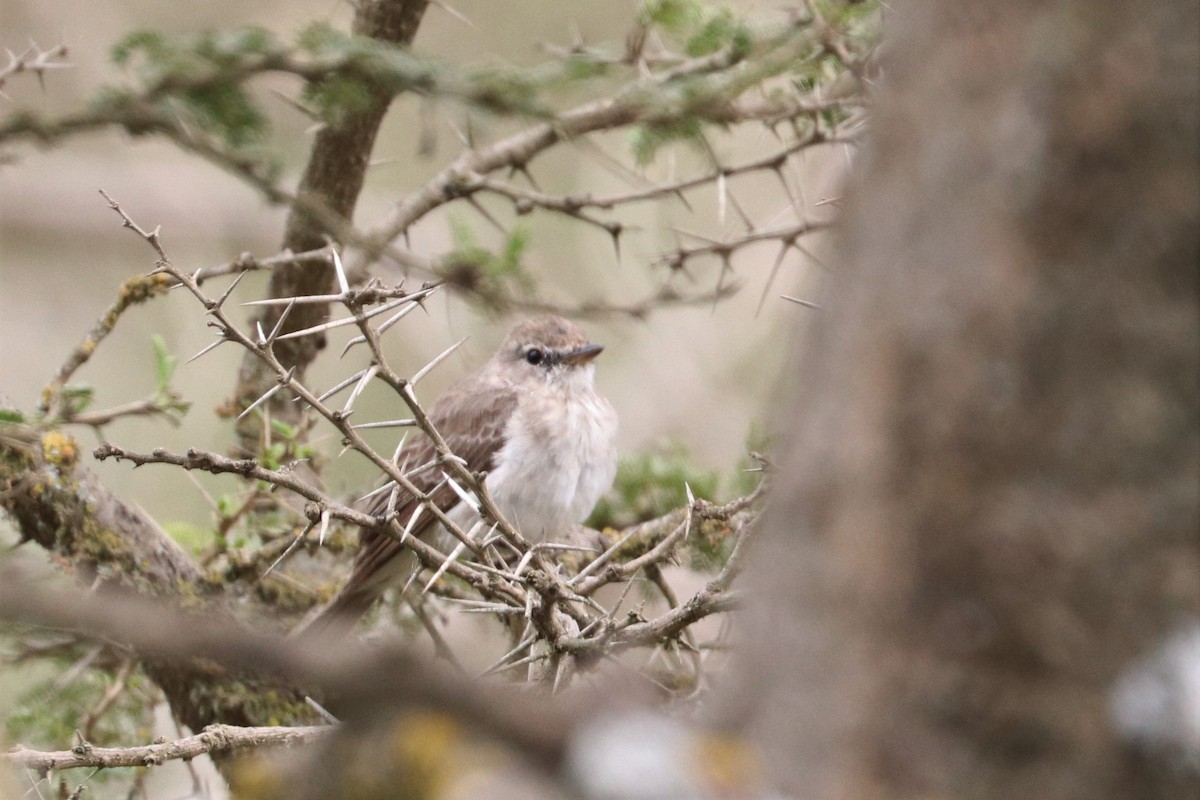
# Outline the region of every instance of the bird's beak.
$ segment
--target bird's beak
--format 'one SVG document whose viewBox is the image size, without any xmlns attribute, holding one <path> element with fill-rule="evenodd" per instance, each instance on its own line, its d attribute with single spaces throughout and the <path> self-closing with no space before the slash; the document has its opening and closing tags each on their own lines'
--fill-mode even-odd
<svg viewBox="0 0 1200 800">
<path fill-rule="evenodd" d="M 604 348 L 598 344 L 589 344 L 562 355 L 561 362 L 570 365 L 576 365 L 586 363 L 590 361 L 600 354 Z"/>
</svg>

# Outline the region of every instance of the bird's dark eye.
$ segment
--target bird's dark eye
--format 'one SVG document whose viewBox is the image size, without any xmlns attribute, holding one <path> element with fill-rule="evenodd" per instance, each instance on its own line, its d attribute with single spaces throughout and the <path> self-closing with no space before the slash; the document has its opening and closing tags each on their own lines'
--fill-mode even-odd
<svg viewBox="0 0 1200 800">
<path fill-rule="evenodd" d="M 531 348 L 525 352 L 525 360 L 532 365 L 536 365 L 542 362 L 544 358 L 544 353 L 540 350 L 536 348 Z"/>
</svg>

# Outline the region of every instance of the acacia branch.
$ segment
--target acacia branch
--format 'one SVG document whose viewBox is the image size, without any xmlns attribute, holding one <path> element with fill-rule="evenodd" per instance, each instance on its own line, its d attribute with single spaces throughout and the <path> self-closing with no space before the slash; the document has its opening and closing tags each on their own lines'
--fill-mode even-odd
<svg viewBox="0 0 1200 800">
<path fill-rule="evenodd" d="M 36 45 L 32 45 L 17 55 L 9 51 L 9 62 L 0 68 L 0 89 L 2 89 L 8 80 L 15 75 L 25 73 L 37 75 L 39 81 L 43 81 L 45 72 L 75 66 L 58 60 L 67 56 L 67 47 L 63 43 L 44 51 Z M 0 96 L 4 96 L 1 90 Z"/>
<path fill-rule="evenodd" d="M 278 727 L 249 727 L 216 724 L 205 727 L 201 733 L 176 740 L 131 747 L 97 747 L 85 741 L 66 751 L 39 751 L 21 747 L 14 748 L 3 755 L 9 762 L 24 768 L 45 772 L 85 767 L 102 768 L 158 766 L 173 760 L 189 760 L 201 755 L 249 748 L 291 746 L 308 743 L 331 734 L 336 728 L 329 726 Z"/>
<path fill-rule="evenodd" d="M 595 131 L 613 129 L 636 123 L 662 123 L 695 118 L 711 121 L 731 121 L 734 117 L 729 105 L 744 91 L 785 70 L 815 46 L 818 34 L 804 24 L 796 24 L 765 45 L 762 57 L 738 64 L 726 71 L 711 75 L 696 75 L 703 72 L 699 64 L 635 82 L 610 97 L 597 99 L 558 114 L 553 121 L 541 124 L 489 145 L 465 152 L 420 189 L 404 199 L 372 235 L 372 244 L 362 255 L 366 262 L 378 257 L 379 249 L 404 233 L 411 225 L 434 209 L 460 196 L 475 177 L 506 168 L 523 170 L 534 157 L 554 145 Z"/>
<path fill-rule="evenodd" d="M 167 291 L 169 283 L 165 276 L 150 275 L 134 277 L 124 282 L 119 289 L 115 301 L 95 323 L 90 331 L 69 355 L 48 385 L 42 389 L 39 410 L 48 414 L 55 409 L 61 392 L 74 373 L 90 359 L 101 342 L 105 340 L 126 310 Z"/>
</svg>

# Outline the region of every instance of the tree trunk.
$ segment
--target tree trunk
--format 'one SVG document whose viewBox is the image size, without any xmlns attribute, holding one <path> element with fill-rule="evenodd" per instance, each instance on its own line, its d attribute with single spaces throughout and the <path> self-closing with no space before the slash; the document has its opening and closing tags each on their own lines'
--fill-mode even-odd
<svg viewBox="0 0 1200 800">
<path fill-rule="evenodd" d="M 351 221 L 361 192 L 378 130 L 393 99 L 391 92 L 381 89 L 375 91 L 366 107 L 345 115 L 338 123 L 325 126 L 317 133 L 308 163 L 297 190 L 297 197 L 332 212 L 336 217 Z M 353 34 L 401 46 L 412 44 L 429 0 L 363 0 L 358 3 L 353 26 Z M 295 263 L 273 270 L 267 297 L 287 297 L 332 293 L 336 283 L 331 265 L 320 263 Z M 298 206 L 293 208 L 288 219 L 282 247 L 297 253 L 324 247 L 329 233 L 321 222 Z M 244 355 L 235 391 L 237 409 L 246 408 L 275 384 L 276 378 L 254 354 Z M 285 367 L 295 367 L 299 378 L 326 343 L 323 333 L 276 343 L 275 352 Z M 291 309 L 282 332 L 299 330 L 326 322 L 330 309 L 324 304 L 304 304 Z M 237 427 L 243 452 L 256 453 L 260 450 L 261 426 L 257 419 L 249 416 Z M 300 412 L 287 396 L 273 397 L 270 408 L 273 417 L 294 424 Z M 272 330 L 284 308 L 268 306 L 261 316 L 263 330 Z"/>
<path fill-rule="evenodd" d="M 804 797 L 1140 798 L 1197 796 L 1200 743 L 1169 744 L 1168 723 L 1128 689 L 1135 666 L 1180 630 L 1200 639 L 1200 327 L 1197 314 L 1200 213 L 1198 14 L 1194 1 L 1084 0 L 975 4 L 930 0 L 899 5 L 892 16 L 870 146 L 858 168 L 843 220 L 843 245 L 815 336 L 793 374 L 790 440 L 757 558 L 759 599 L 747 629 L 744 684 L 732 709 L 763 743 L 777 778 Z"/>
</svg>

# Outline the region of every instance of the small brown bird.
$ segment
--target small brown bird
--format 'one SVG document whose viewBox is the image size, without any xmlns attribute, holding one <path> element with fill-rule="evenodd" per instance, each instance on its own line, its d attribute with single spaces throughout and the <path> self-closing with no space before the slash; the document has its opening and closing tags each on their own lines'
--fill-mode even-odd
<svg viewBox="0 0 1200 800">
<path fill-rule="evenodd" d="M 590 342 L 580 327 L 558 316 L 544 316 L 518 323 L 493 357 L 477 373 L 448 389 L 431 408 L 429 418 L 454 454 L 464 459 L 470 470 L 487 472 L 486 485 L 502 514 L 532 542 L 564 537 L 585 518 L 612 482 L 616 469 L 615 437 L 618 419 L 611 405 L 595 388 L 593 360 L 604 348 Z M 398 557 L 405 549 L 397 540 L 364 528 L 360 535 L 360 549 L 348 581 L 335 599 L 302 627 L 306 632 L 323 629 L 334 623 L 347 628 L 360 618 L 410 560 Z M 434 491 L 433 500 L 465 532 L 481 518 L 444 480 L 440 470 L 428 470 L 412 480 L 423 493 Z M 424 436 L 405 447 L 398 461 L 411 467 L 429 462 L 436 455 L 432 442 Z M 402 491 L 395 504 L 399 524 L 406 527 L 420 504 Z M 428 510 L 420 516 L 410 533 L 427 539 L 442 527 Z M 371 513 L 382 514 L 390 498 L 385 492 L 376 501 Z"/>
</svg>

